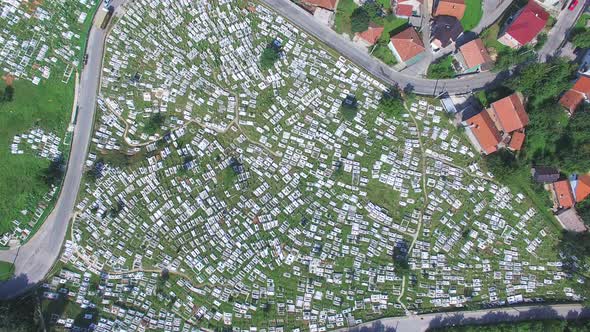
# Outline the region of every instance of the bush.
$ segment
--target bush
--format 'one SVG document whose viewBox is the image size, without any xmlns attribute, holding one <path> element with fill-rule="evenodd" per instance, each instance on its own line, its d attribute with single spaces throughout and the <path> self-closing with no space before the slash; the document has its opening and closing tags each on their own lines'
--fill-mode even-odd
<svg viewBox="0 0 590 332">
<path fill-rule="evenodd" d="M 452 64 L 452 57 L 447 56 L 431 64 L 428 69 L 427 76 L 428 78 L 437 79 L 443 79 L 452 78 L 456 75 Z"/>
<path fill-rule="evenodd" d="M 590 48 L 590 30 L 586 29 L 580 29 L 582 30 L 577 30 L 574 34 L 571 40 L 571 41 L 576 47 L 584 49 L 589 48 Z"/>
<path fill-rule="evenodd" d="M 378 110 L 384 113 L 388 116 L 394 118 L 399 117 L 405 110 L 402 97 L 399 91 L 395 88 L 391 88 L 383 93 L 378 106 Z"/>
<path fill-rule="evenodd" d="M 357 111 L 357 101 L 355 96 L 349 95 L 343 101 L 340 110 L 344 119 L 351 121 L 356 117 Z"/>
<path fill-rule="evenodd" d="M 260 62 L 260 64 L 263 69 L 267 69 L 271 68 L 274 64 L 280 57 L 279 52 L 280 54 L 280 48 L 276 47 L 271 41 L 263 51 L 261 55 Z"/>
</svg>

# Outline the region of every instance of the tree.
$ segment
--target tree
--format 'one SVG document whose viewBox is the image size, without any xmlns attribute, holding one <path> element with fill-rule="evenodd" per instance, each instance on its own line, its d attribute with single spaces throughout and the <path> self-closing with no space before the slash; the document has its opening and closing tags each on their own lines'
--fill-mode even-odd
<svg viewBox="0 0 590 332">
<path fill-rule="evenodd" d="M 397 88 L 391 88 L 383 93 L 378 106 L 378 110 L 383 113 L 390 117 L 395 118 L 400 116 L 405 110 L 402 96 Z"/>
<path fill-rule="evenodd" d="M 447 56 L 431 64 L 428 69 L 427 74 L 427 78 L 437 79 L 441 79 L 452 78 L 456 75 L 452 64 L 452 57 Z"/>
<path fill-rule="evenodd" d="M 1 94 L 0 95 L 0 102 L 9 102 L 13 101 L 14 95 L 14 87 L 11 85 L 7 85 L 5 88 L 3 93 Z"/>
<path fill-rule="evenodd" d="M 576 113 L 570 120 L 561 137 L 556 143 L 559 148 L 556 152 L 560 167 L 568 172 L 587 173 L 590 169 L 590 111 L 584 110 Z"/>
<path fill-rule="evenodd" d="M 362 6 L 357 8 L 352 12 L 351 17 L 351 30 L 353 33 L 360 32 L 367 30 L 369 25 L 370 18 L 369 14 L 365 8 Z"/>
<path fill-rule="evenodd" d="M 51 161 L 47 169 L 42 173 L 42 178 L 46 184 L 50 186 L 58 184 L 62 179 L 65 172 L 65 162 L 64 157 L 60 155 Z"/>
<path fill-rule="evenodd" d="M 547 165 L 551 165 L 556 162 L 554 153 L 557 149 L 557 143 L 566 128 L 568 121 L 567 115 L 559 104 L 554 101 L 552 101 L 537 107 L 528 107 L 529 123 L 527 127 L 527 136 L 526 143 L 528 148 L 523 151 L 526 155 L 527 159 L 533 161 L 534 164 Z"/>
<path fill-rule="evenodd" d="M 145 127 L 145 132 L 149 134 L 153 134 L 157 132 L 158 129 L 163 125 L 165 121 L 165 117 L 160 113 L 155 113 L 157 114 L 152 115 L 149 120 Z"/>
<path fill-rule="evenodd" d="M 343 117 L 347 120 L 351 121 L 356 117 L 357 111 L 357 101 L 355 96 L 349 95 L 342 101 L 341 110 L 340 108 Z"/>
<path fill-rule="evenodd" d="M 271 68 L 274 64 L 280 57 L 280 47 L 276 46 L 275 42 L 270 42 L 263 51 L 261 55 L 260 62 L 260 64 L 263 69 L 267 69 Z"/>
<path fill-rule="evenodd" d="M 509 49 L 511 48 L 502 49 L 498 54 L 496 62 L 494 66 L 493 70 L 498 72 L 506 70 L 512 67 L 529 61 L 535 58 L 535 54 L 530 47 L 524 47 L 517 50 Z"/>
<path fill-rule="evenodd" d="M 590 30 L 586 29 L 580 31 L 575 33 L 571 40 L 572 43 L 578 48 L 587 49 L 585 48 L 590 48 Z"/>
<path fill-rule="evenodd" d="M 516 159 L 514 155 L 509 151 L 505 149 L 501 149 L 496 152 L 486 156 L 484 159 L 488 168 L 500 181 L 505 181 L 512 172 L 518 168 L 518 164 Z"/>
<path fill-rule="evenodd" d="M 38 311 L 36 302 L 34 297 L 34 293 L 29 293 L 29 294 L 15 299 L 4 301 L 0 301 L 0 330 L 5 331 L 21 332 L 30 331 L 36 331 L 40 329 L 39 319 L 36 314 Z"/>
</svg>

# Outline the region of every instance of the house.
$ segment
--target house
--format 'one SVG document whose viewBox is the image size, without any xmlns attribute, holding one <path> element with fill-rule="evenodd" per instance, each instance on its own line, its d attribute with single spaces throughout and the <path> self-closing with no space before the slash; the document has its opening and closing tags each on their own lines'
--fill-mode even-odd
<svg viewBox="0 0 590 332">
<path fill-rule="evenodd" d="M 371 46 L 375 44 L 380 37 L 384 30 L 384 27 L 378 26 L 370 22 L 368 29 L 362 32 L 355 34 L 354 40 L 363 44 L 366 46 Z"/>
<path fill-rule="evenodd" d="M 561 209 L 561 208 L 566 209 L 571 208 L 574 204 L 574 197 L 571 188 L 569 180 L 559 180 L 561 181 L 554 182 L 552 186 L 553 193 L 554 199 L 555 207 Z"/>
<path fill-rule="evenodd" d="M 463 32 L 463 29 L 461 24 L 457 18 L 452 16 L 438 16 L 435 17 L 431 27 L 431 43 L 432 47 L 435 51 L 448 46 L 454 43 L 457 39 Z"/>
<path fill-rule="evenodd" d="M 558 180 L 560 176 L 560 174 L 558 170 L 552 167 L 542 166 L 537 166 L 531 169 L 532 175 L 535 182 L 540 183 L 552 183 Z"/>
<path fill-rule="evenodd" d="M 492 60 L 483 43 L 481 39 L 478 38 L 463 45 L 459 48 L 460 52 L 456 54 L 459 61 L 463 66 L 465 68 L 464 72 L 468 73 L 475 72 L 480 72 L 490 70 L 493 64 Z"/>
<path fill-rule="evenodd" d="M 590 174 L 586 174 L 584 175 L 579 176 L 572 182 L 573 184 L 573 189 L 575 200 L 576 202 L 580 202 L 587 198 L 590 194 Z"/>
<path fill-rule="evenodd" d="M 501 136 L 500 133 L 494 124 L 488 112 L 484 110 L 464 121 L 464 125 L 466 125 L 469 130 L 467 132 L 469 137 L 472 141 L 476 140 L 478 146 L 480 151 L 485 154 L 489 154 L 497 151 L 497 147 L 501 140 Z"/>
<path fill-rule="evenodd" d="M 391 38 L 388 46 L 396 58 L 398 62 L 403 63 L 409 66 L 417 62 L 424 56 L 425 52 L 424 45 L 420 37 L 413 27 L 408 27 L 408 28 L 397 34 L 392 37 Z"/>
<path fill-rule="evenodd" d="M 510 133 L 524 128 L 528 124 L 529 119 L 524 107 L 522 94 L 518 93 L 513 93 L 513 94 L 492 103 L 488 111 L 494 122 L 499 130 L 505 133 Z"/>
<path fill-rule="evenodd" d="M 302 5 L 312 7 L 318 7 L 326 9 L 332 11 L 334 11 L 337 7 L 338 0 L 304 0 L 300 2 Z"/>
<path fill-rule="evenodd" d="M 463 18 L 466 9 L 465 0 L 439 0 L 437 4 L 435 9 L 434 16 L 452 16 L 459 20 Z"/>
<path fill-rule="evenodd" d="M 511 150 L 514 151 L 520 151 L 522 148 L 525 139 L 525 135 L 524 131 L 517 131 L 513 132 L 510 138 L 510 141 L 507 147 Z"/>
<path fill-rule="evenodd" d="M 514 49 L 519 48 L 535 40 L 536 36 L 543 30 L 549 18 L 549 14 L 538 4 L 534 0 L 530 0 L 526 6 L 520 11 L 515 20 L 511 23 L 497 41 L 503 44 Z"/>
<path fill-rule="evenodd" d="M 578 107 L 584 100 L 588 100 L 590 96 L 590 78 L 586 76 L 581 76 L 576 82 L 573 87 L 569 90 L 560 98 L 559 103 L 567 110 L 570 115 L 572 115 Z"/>
<path fill-rule="evenodd" d="M 394 8 L 395 6 L 394 12 L 396 17 L 401 18 L 409 18 L 413 16 L 421 16 L 421 10 L 420 10 L 422 2 L 418 0 L 399 0 L 395 2 Z"/>
</svg>

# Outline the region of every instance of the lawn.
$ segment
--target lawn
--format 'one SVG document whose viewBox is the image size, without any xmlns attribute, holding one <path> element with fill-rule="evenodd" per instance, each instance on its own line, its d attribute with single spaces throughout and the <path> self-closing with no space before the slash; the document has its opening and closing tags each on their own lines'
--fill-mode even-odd
<svg viewBox="0 0 590 332">
<path fill-rule="evenodd" d="M 469 31 L 476 27 L 481 19 L 483 14 L 482 1 L 480 0 L 465 0 L 466 7 L 465 16 L 461 19 L 461 23 L 463 27 L 464 31 Z"/>
<path fill-rule="evenodd" d="M 383 32 L 380 37 L 372 52 L 372 55 L 389 65 L 394 65 L 398 62 L 395 57 L 391 51 L 387 46 L 390 40 L 390 36 L 399 32 L 407 25 L 408 21 L 407 19 L 396 18 L 393 14 L 383 19 L 382 23 L 384 28 Z"/>
<path fill-rule="evenodd" d="M 373 50 L 372 55 L 377 58 L 384 62 L 386 64 L 391 66 L 397 64 L 397 60 L 390 49 L 388 47 L 386 43 L 379 43 L 375 45 Z"/>
<path fill-rule="evenodd" d="M 6 232 L 13 227 L 11 222 L 16 219 L 25 220 L 20 212 L 25 209 L 34 210 L 41 198 L 48 192 L 49 188 L 40 177 L 42 173 L 49 165 L 49 160 L 43 159 L 28 153 L 21 155 L 13 155 L 10 150 L 14 135 L 25 133 L 33 127 L 39 127 L 63 137 L 70 117 L 73 100 L 73 78 L 68 85 L 62 83 L 57 74 L 51 79 L 41 82 L 37 87 L 28 81 L 20 80 L 15 80 L 13 84 L 15 90 L 13 101 L 0 103 L 0 122 L 3 126 L 0 135 L 0 190 L 0 232 Z M 5 89 L 5 83 L 0 81 L 0 89 Z M 33 217 L 28 215 L 26 221 Z"/>
<path fill-rule="evenodd" d="M 353 0 L 340 0 L 336 9 L 336 13 L 334 21 L 334 28 L 336 32 L 340 33 L 344 33 L 351 34 L 351 21 L 350 17 L 353 11 L 358 7 Z"/>
<path fill-rule="evenodd" d="M 8 262 L 0 261 L 0 281 L 4 281 L 9 279 L 13 276 L 14 272 L 14 266 L 13 264 Z"/>
<path fill-rule="evenodd" d="M 438 60 L 430 65 L 427 72 L 427 77 L 433 79 L 442 79 L 451 78 L 455 76 L 455 72 L 452 65 L 453 56 L 447 56 Z"/>
</svg>

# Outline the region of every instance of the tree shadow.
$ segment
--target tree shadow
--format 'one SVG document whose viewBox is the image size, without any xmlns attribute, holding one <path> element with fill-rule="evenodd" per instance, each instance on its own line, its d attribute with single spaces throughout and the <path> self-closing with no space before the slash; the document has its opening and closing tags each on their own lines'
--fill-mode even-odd
<svg viewBox="0 0 590 332">
<path fill-rule="evenodd" d="M 0 300 L 8 300 L 16 297 L 23 294 L 32 288 L 36 284 L 31 282 L 26 274 L 19 274 L 18 276 L 14 276 L 10 279 L 2 282 L 0 282 Z"/>
<path fill-rule="evenodd" d="M 386 327 L 379 319 L 378 321 L 374 321 L 371 325 L 372 326 L 353 327 L 348 329 L 349 332 L 397 332 L 396 328 L 392 327 Z"/>
</svg>

